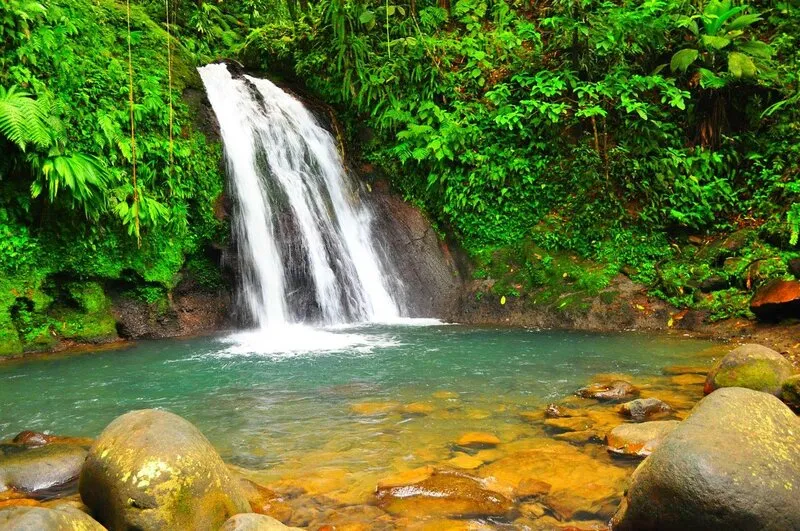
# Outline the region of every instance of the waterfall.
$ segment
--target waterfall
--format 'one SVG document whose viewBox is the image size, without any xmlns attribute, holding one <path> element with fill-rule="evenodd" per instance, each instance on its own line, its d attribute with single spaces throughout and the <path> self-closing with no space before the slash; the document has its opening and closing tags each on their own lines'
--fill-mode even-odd
<svg viewBox="0 0 800 531">
<path fill-rule="evenodd" d="M 233 234 L 238 252 L 243 307 L 254 324 L 263 329 L 301 321 L 328 325 L 353 322 L 390 321 L 400 316 L 399 288 L 384 253 L 372 235 L 372 213 L 360 194 L 360 189 L 349 177 L 332 136 L 302 103 L 267 80 L 231 73 L 225 64 L 215 63 L 199 69 L 210 102 L 217 117 L 223 141 L 231 193 L 234 199 Z"/>
</svg>

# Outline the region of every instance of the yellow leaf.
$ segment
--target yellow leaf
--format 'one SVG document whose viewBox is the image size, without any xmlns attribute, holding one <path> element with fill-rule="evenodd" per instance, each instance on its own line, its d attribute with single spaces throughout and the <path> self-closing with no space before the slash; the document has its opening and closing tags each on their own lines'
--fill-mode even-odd
<svg viewBox="0 0 800 531">
<path fill-rule="evenodd" d="M 645 308 L 644 306 L 640 305 L 637 304 L 636 307 L 638 310 L 644 310 Z"/>
<path fill-rule="evenodd" d="M 504 296 L 502 296 L 500 300 L 500 304 L 503 305 L 505 305 L 506 301 L 506 297 Z"/>
</svg>

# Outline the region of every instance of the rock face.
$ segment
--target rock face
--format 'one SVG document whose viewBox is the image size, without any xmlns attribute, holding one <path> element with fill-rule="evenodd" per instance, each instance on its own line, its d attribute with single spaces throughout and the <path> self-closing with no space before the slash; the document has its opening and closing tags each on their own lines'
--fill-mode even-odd
<svg viewBox="0 0 800 531">
<path fill-rule="evenodd" d="M 83 500 L 101 523 L 112 529 L 137 529 L 143 531 L 161 529 L 181 529 L 216 530 L 232 515 L 251 511 L 246 496 L 210 443 L 191 423 L 174 414 L 157 410 L 140 410 L 128 413 L 114 420 L 102 433 L 91 448 L 80 477 L 80 492 Z"/>
<path fill-rule="evenodd" d="M 776 321 L 787 318 L 800 317 L 800 281 L 794 280 L 781 280 L 777 279 L 770 282 L 757 290 L 749 305 L 751 310 L 760 320 Z"/>
<path fill-rule="evenodd" d="M 768 394 L 741 388 L 727 388 L 716 391 L 702 400 L 688 419 L 682 422 L 634 472 L 626 496 L 612 520 L 613 530 L 622 531 L 705 529 L 777 530 L 800 529 L 797 491 L 800 484 L 800 420 L 776 398 Z"/>
<path fill-rule="evenodd" d="M 266 515 L 251 513 L 244 513 L 231 516 L 218 531 L 275 531 L 298 530 L 301 528 L 287 526 L 275 519 Z"/>
<path fill-rule="evenodd" d="M 425 516 L 430 517 L 457 516 L 462 518 L 473 516 L 501 516 L 510 512 L 513 506 L 512 502 L 501 494 L 486 490 L 480 480 L 460 473 L 458 472 L 437 472 L 418 482 L 403 485 L 385 486 L 379 485 L 376 494 L 379 507 L 392 514 L 411 517 Z"/>
<path fill-rule="evenodd" d="M 623 424 L 611 430 L 606 437 L 607 449 L 610 453 L 626 457 L 645 457 L 651 454 L 658 446 L 667 434 L 671 433 L 678 425 L 680 421 L 652 421 L 635 424 Z"/>
<path fill-rule="evenodd" d="M 742 387 L 779 395 L 781 383 L 792 374 L 793 368 L 789 361 L 772 349 L 756 344 L 747 344 L 733 350 L 715 364 L 708 374 L 703 391 L 708 394 L 719 388 L 728 387 Z"/>
<path fill-rule="evenodd" d="M 39 507 L 12 507 L 0 510 L 0 529 L 11 531 L 104 531 L 104 527 L 84 513 L 74 508 L 66 506 L 62 506 L 54 509 Z"/>
<path fill-rule="evenodd" d="M 580 389 L 575 393 L 582 398 L 590 398 L 603 401 L 614 401 L 636 396 L 639 394 L 639 390 L 628 382 L 621 380 L 616 380 L 609 383 L 595 383 Z"/>
<path fill-rule="evenodd" d="M 0 491 L 10 489 L 26 493 L 32 497 L 50 497 L 56 492 L 73 490 L 87 454 L 84 448 L 76 445 L 60 444 L 53 444 L 39 447 L 31 447 L 12 445 L 3 445 L 0 449 Z"/>
<path fill-rule="evenodd" d="M 419 210 L 388 191 L 387 186 L 376 182 L 370 197 L 375 213 L 375 233 L 386 247 L 386 252 L 393 260 L 397 274 L 407 293 L 406 305 L 412 316 L 429 317 L 433 316 L 446 318 L 457 315 L 462 285 L 462 274 L 459 269 L 456 258 L 446 243 L 441 241 L 429 222 Z"/>
<path fill-rule="evenodd" d="M 621 414 L 631 418 L 634 421 L 640 422 L 658 415 L 667 414 L 673 411 L 669 405 L 659 399 L 653 398 L 646 398 L 642 399 L 636 399 L 621 405 L 619 410 Z"/>
</svg>

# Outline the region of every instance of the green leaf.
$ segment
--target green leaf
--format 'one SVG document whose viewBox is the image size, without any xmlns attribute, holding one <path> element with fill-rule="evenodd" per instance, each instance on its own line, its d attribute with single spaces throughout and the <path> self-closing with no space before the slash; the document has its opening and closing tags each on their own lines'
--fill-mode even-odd
<svg viewBox="0 0 800 531">
<path fill-rule="evenodd" d="M 687 68 L 699 57 L 699 50 L 688 48 L 687 49 L 681 50 L 675 53 L 672 58 L 670 64 L 671 71 L 679 71 L 686 72 Z"/>
<path fill-rule="evenodd" d="M 718 50 L 723 49 L 731 43 L 731 39 L 724 37 L 709 35 L 703 35 L 701 40 L 705 46 Z"/>
<path fill-rule="evenodd" d="M 727 83 L 726 79 L 705 68 L 701 68 L 697 70 L 700 74 L 700 84 L 702 88 L 713 89 L 719 89 L 724 87 Z"/>
<path fill-rule="evenodd" d="M 755 77 L 757 69 L 755 65 L 750 57 L 742 53 L 736 52 L 731 52 L 728 57 L 728 69 L 736 78 L 749 77 Z"/>
<path fill-rule="evenodd" d="M 362 13 L 359 18 L 359 20 L 361 23 L 366 25 L 369 24 L 375 20 L 375 16 L 373 12 L 368 10 L 363 12 Z"/>
<path fill-rule="evenodd" d="M 771 46 L 761 41 L 755 40 L 737 45 L 738 50 L 743 52 L 753 57 L 764 59 L 768 59 L 771 58 L 774 52 Z"/>
<path fill-rule="evenodd" d="M 726 30 L 730 32 L 744 28 L 762 19 L 759 14 L 749 14 L 747 15 L 743 15 L 738 17 L 734 20 L 727 26 Z"/>
</svg>

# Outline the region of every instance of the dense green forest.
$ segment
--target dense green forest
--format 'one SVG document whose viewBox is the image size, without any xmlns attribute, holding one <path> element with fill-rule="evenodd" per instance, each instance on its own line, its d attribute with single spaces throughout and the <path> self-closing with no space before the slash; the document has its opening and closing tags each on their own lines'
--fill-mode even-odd
<svg viewBox="0 0 800 531">
<path fill-rule="evenodd" d="M 213 290 L 223 281 L 208 251 L 228 238 L 226 222 L 216 215 L 224 188 L 220 144 L 201 131 L 196 65 L 234 57 L 248 68 L 301 88 L 337 109 L 350 162 L 369 179 L 387 179 L 406 199 L 422 207 L 442 233 L 452 234 L 477 263 L 475 276 L 495 278 L 491 294 L 513 298 L 535 292 L 541 301 L 564 289 L 595 294 L 621 271 L 677 306 L 707 309 L 713 319 L 746 314 L 752 289 L 769 278 L 789 276 L 788 262 L 800 255 L 800 9 L 788 1 L 598 1 L 411 0 L 410 4 L 368 0 L 183 2 L 88 0 L 0 0 L 0 224 L 0 353 L 46 348 L 59 338 L 86 340 L 115 335 L 109 292 L 159 305 L 187 275 Z"/>
</svg>

